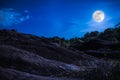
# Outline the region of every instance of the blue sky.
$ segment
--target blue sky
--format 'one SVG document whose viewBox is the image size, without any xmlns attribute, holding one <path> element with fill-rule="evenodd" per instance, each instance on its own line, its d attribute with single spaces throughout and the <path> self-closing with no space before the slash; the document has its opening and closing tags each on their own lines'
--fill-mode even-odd
<svg viewBox="0 0 120 80">
<path fill-rule="evenodd" d="M 14 9 L 21 14 L 27 16 L 28 14 L 30 18 L 26 20 L 22 21 L 18 24 L 14 24 L 10 26 L 4 26 L 7 28 L 14 28 L 21 32 L 28 33 L 40 36 L 51 37 L 56 36 L 63 37 L 68 39 L 74 37 L 79 37 L 83 36 L 86 32 L 95 31 L 102 31 L 107 28 L 112 27 L 119 22 L 120 22 L 120 0 L 4 0 L 0 0 L 0 4 L 1 9 L 4 8 L 10 8 Z M 105 18 L 103 22 L 98 23 L 93 20 L 92 17 L 93 13 L 97 10 L 100 10 L 104 12 L 105 14 Z M 27 15 L 25 13 L 26 11 Z"/>
</svg>

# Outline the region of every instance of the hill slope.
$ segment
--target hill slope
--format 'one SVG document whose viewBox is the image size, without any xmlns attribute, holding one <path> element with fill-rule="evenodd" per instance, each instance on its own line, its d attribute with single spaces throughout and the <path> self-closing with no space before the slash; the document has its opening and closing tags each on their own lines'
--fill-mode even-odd
<svg viewBox="0 0 120 80">
<path fill-rule="evenodd" d="M 111 62 L 91 56 L 87 54 L 86 55 L 87 51 L 73 51 L 63 47 L 59 46 L 57 46 L 47 38 L 41 38 L 30 34 L 26 34 L 20 33 L 14 30 L 0 30 L 0 80 L 97 80 L 94 78 L 99 77 L 98 80 L 101 80 L 101 78 L 104 78 L 104 80 L 108 79 L 108 76 L 112 76 L 111 75 L 113 70 L 118 63 L 119 65 L 119 61 L 111 65 Z M 108 72 L 111 72 L 111 74 L 108 74 Z M 109 78 L 112 80 L 112 78 L 110 77 Z M 89 75 L 94 75 L 92 76 Z"/>
</svg>

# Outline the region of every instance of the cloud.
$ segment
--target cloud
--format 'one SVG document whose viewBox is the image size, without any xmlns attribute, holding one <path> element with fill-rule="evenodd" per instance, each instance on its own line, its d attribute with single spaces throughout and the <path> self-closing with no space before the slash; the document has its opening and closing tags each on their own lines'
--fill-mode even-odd
<svg viewBox="0 0 120 80">
<path fill-rule="evenodd" d="M 86 23 L 87 26 L 88 24 L 88 28 L 85 29 L 80 32 L 85 32 L 98 31 L 102 31 L 107 28 L 114 26 L 115 24 L 114 25 L 111 21 L 115 18 L 109 17 L 108 16 L 103 20 L 105 21 L 99 22 L 95 22 L 93 19 Z"/>
<path fill-rule="evenodd" d="M 11 8 L 6 8 L 4 9 L 0 9 L 0 26 L 5 27 L 12 26 L 13 24 L 17 24 L 29 19 L 31 17 L 28 15 L 24 15 L 18 12 Z"/>
</svg>

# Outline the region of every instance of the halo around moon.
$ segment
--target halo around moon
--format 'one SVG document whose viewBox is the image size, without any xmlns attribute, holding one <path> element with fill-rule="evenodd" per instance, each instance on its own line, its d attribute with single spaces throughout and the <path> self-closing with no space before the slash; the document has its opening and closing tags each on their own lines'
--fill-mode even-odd
<svg viewBox="0 0 120 80">
<path fill-rule="evenodd" d="M 93 15 L 93 19 L 97 22 L 102 22 L 104 20 L 105 16 L 103 11 L 98 10 L 94 12 Z"/>
</svg>

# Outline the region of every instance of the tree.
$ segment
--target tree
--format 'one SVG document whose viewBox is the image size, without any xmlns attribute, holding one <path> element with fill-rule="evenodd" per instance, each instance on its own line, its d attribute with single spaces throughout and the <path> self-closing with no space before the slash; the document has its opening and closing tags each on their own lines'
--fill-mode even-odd
<svg viewBox="0 0 120 80">
<path fill-rule="evenodd" d="M 88 32 L 84 35 L 84 39 L 85 41 L 89 41 L 89 40 L 98 38 L 99 34 L 99 32 L 98 31 L 94 31 L 90 33 Z"/>
</svg>

